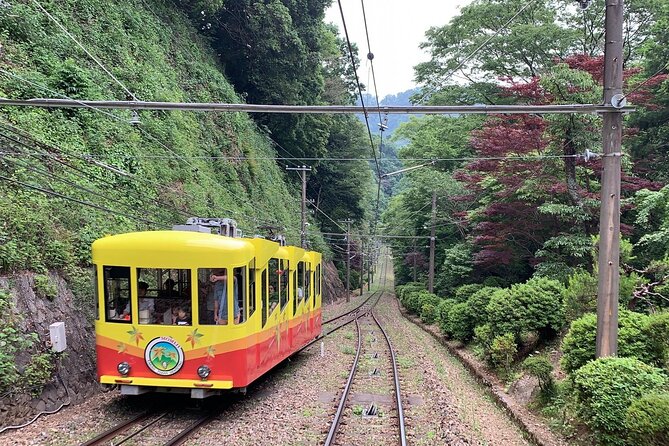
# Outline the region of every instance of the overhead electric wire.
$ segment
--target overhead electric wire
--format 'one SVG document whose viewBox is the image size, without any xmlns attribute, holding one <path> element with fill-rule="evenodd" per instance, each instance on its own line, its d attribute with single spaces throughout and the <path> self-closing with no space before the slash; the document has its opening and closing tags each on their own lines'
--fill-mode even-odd
<svg viewBox="0 0 669 446">
<path fill-rule="evenodd" d="M 20 154 L 34 157 L 40 156 L 46 157 L 78 173 L 78 177 L 91 179 L 106 184 L 112 188 L 118 186 L 113 182 L 105 179 L 79 168 L 60 159 L 63 154 L 61 150 L 36 140 L 15 127 L 6 123 L 0 122 L 0 127 L 6 130 L 30 139 L 36 144 L 46 148 L 46 152 L 30 153 L 21 152 Z M 24 142 L 16 139 L 0 132 L 0 137 L 31 150 L 35 150 L 35 148 Z M 185 216 L 192 216 L 192 214 L 181 210 L 175 206 L 155 198 L 154 202 L 172 209 Z M 96 166 L 110 170 L 115 174 L 120 175 L 121 173 L 117 170 L 108 166 L 96 164 Z M 66 154 L 78 159 L 87 160 L 86 156 Z M 3 155 L 10 155 L 15 157 L 19 154 L 12 152 L 0 152 Z M 152 184 L 154 183 L 145 178 L 139 178 L 144 182 Z M 58 154 L 53 153 L 49 153 L 48 149 L 58 151 Z M 136 197 L 141 201 L 145 198 Z M 122 176 L 127 177 L 127 175 Z"/>
<path fill-rule="evenodd" d="M 115 120 L 128 125 L 131 125 L 128 121 L 114 114 L 90 105 L 88 105 L 81 101 L 69 97 L 61 93 L 54 91 L 42 84 L 34 82 L 0 68 L 0 73 L 13 77 L 26 83 L 62 97 L 67 98 L 67 100 L 73 101 L 82 105 L 82 107 L 91 109 L 96 112 L 101 113 Z M 140 132 L 156 142 L 168 151 L 172 153 L 175 158 L 185 161 L 182 155 L 178 154 L 143 129 L 139 128 Z M 225 211 L 233 213 L 250 220 L 256 220 L 256 218 L 250 218 L 239 211 L 225 208 L 219 206 L 219 208 Z M 218 182 L 215 179 L 211 177 L 208 177 L 216 183 Z M 181 192 L 174 189 L 172 189 L 176 192 Z M 188 164 L 192 166 L 189 162 Z"/>
<path fill-rule="evenodd" d="M 10 178 L 0 174 L 0 180 L 12 183 L 50 195 L 73 202 L 103 211 L 108 213 L 125 217 L 134 220 L 138 220 L 152 226 L 159 226 L 159 224 L 150 220 L 144 219 L 146 218 L 137 217 L 113 210 L 99 205 L 67 196 L 57 192 L 27 183 Z"/>
<path fill-rule="evenodd" d="M 363 110 L 371 148 L 376 167 L 377 174 L 377 178 L 380 178 L 380 168 L 376 154 L 369 122 L 368 114 L 365 107 L 364 100 L 356 68 L 355 58 L 349 36 L 342 7 L 341 0 L 337 0 L 340 12 L 350 58 L 361 103 Z"/>
<path fill-rule="evenodd" d="M 100 60 L 86 49 L 66 28 L 41 5 L 37 0 L 33 0 L 33 3 L 51 20 L 72 40 L 99 66 L 134 100 L 138 100 L 134 93 L 132 92 L 120 81 L 108 70 Z"/>
</svg>

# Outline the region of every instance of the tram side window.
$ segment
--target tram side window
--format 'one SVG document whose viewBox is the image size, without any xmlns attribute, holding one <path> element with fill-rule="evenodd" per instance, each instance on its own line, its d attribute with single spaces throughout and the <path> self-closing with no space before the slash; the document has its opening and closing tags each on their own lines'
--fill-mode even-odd
<svg viewBox="0 0 669 446">
<path fill-rule="evenodd" d="M 311 276 L 312 278 L 311 264 L 307 262 L 307 268 L 305 276 L 305 307 L 308 307 L 309 305 L 311 294 L 311 282 L 312 284 Z"/>
<path fill-rule="evenodd" d="M 246 266 L 232 269 L 235 283 L 233 291 L 234 295 L 233 322 L 236 324 L 240 324 L 246 320 L 245 316 L 246 310 L 245 306 L 246 294 Z"/>
<path fill-rule="evenodd" d="M 137 284 L 139 316 L 139 324 L 192 325 L 191 276 L 191 269 L 137 268 Z"/>
<path fill-rule="evenodd" d="M 279 287 L 281 271 L 279 267 L 279 259 L 273 258 L 269 260 L 268 268 L 269 270 L 269 300 L 268 315 L 271 315 L 274 309 L 278 306 L 279 302 L 279 294 L 280 290 Z"/>
<path fill-rule="evenodd" d="M 279 276 L 280 305 L 282 311 L 284 310 L 289 300 L 289 260 L 280 260 L 280 269 L 281 273 Z"/>
<path fill-rule="evenodd" d="M 314 297 L 313 301 L 315 307 L 316 304 L 317 296 L 321 294 L 321 266 L 319 263 L 316 267 L 315 276 L 315 290 Z"/>
<path fill-rule="evenodd" d="M 257 294 L 256 283 L 256 279 L 255 258 L 249 264 L 248 268 L 249 274 L 249 290 L 248 303 L 247 305 L 249 310 L 248 315 L 249 319 L 254 313 L 256 308 L 256 298 Z"/>
<path fill-rule="evenodd" d="M 268 288 L 267 271 L 268 270 L 264 269 L 261 274 L 261 303 L 262 323 L 262 327 L 264 327 L 267 321 L 269 308 L 268 303 Z"/>
<path fill-rule="evenodd" d="M 300 303 L 304 299 L 305 293 L 305 262 L 299 261 L 297 269 L 297 296 Z"/>
<path fill-rule="evenodd" d="M 105 320 L 109 322 L 131 323 L 130 302 L 131 293 L 130 288 L 130 267 L 108 266 L 104 266 L 103 271 L 105 306 Z"/>
<path fill-rule="evenodd" d="M 297 271 L 293 271 L 293 279 L 292 277 L 293 285 L 293 291 L 292 295 L 293 303 L 293 315 L 297 315 L 297 305 L 298 301 L 297 294 L 299 293 L 297 283 Z"/>
<path fill-rule="evenodd" d="M 238 276 L 243 274 L 237 272 L 238 268 L 233 269 L 232 303 L 233 309 L 233 316 L 229 315 L 228 299 L 229 287 L 228 280 L 230 276 L 228 268 L 202 268 L 198 270 L 198 291 L 199 323 L 203 325 L 226 325 L 231 318 L 235 324 L 240 322 L 240 293 L 239 288 L 244 286 Z M 244 294 L 241 294 L 242 304 Z"/>
<path fill-rule="evenodd" d="M 99 303 L 98 276 L 98 272 L 97 265 L 93 264 L 93 285 L 95 304 L 95 308 L 96 320 L 100 320 L 99 311 L 99 307 L 100 307 Z"/>
</svg>

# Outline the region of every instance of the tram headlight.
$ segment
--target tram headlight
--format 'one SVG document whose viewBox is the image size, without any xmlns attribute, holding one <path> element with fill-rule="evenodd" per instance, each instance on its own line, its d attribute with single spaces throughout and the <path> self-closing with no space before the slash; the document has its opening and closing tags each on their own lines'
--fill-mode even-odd
<svg viewBox="0 0 669 446">
<path fill-rule="evenodd" d="M 118 364 L 117 369 L 120 374 L 124 376 L 126 376 L 129 374 L 131 367 L 129 363 L 127 362 L 122 362 Z"/>
<path fill-rule="evenodd" d="M 208 378 L 211 372 L 211 369 L 206 365 L 202 365 L 198 367 L 197 372 L 198 376 L 203 380 Z"/>
</svg>

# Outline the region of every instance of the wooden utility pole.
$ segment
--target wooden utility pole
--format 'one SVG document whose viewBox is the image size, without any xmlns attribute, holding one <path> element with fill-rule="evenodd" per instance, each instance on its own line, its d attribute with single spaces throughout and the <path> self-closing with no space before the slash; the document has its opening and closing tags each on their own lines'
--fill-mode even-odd
<svg viewBox="0 0 669 446">
<path fill-rule="evenodd" d="M 343 222 L 347 224 L 347 232 L 346 239 L 347 237 L 346 262 L 346 301 L 350 303 L 350 262 L 351 258 L 350 253 L 350 226 L 353 220 L 348 219 Z"/>
<path fill-rule="evenodd" d="M 364 291 L 364 261 L 365 257 L 364 250 L 364 241 L 361 245 L 360 254 L 360 296 L 362 296 Z"/>
<path fill-rule="evenodd" d="M 367 260 L 367 278 L 368 284 L 367 289 L 369 292 L 371 288 L 372 274 L 371 276 L 372 272 L 373 250 L 373 245 L 371 240 L 368 246 L 368 254 L 366 258 Z"/>
<path fill-rule="evenodd" d="M 434 286 L 435 260 L 435 251 L 436 211 L 436 191 L 433 191 L 432 198 L 432 221 L 430 243 L 429 271 L 428 280 L 428 291 L 433 294 Z"/>
<path fill-rule="evenodd" d="M 416 282 L 417 280 L 416 258 L 416 250 L 415 239 L 413 239 L 413 250 L 412 254 L 413 258 L 413 282 Z"/>
<path fill-rule="evenodd" d="M 603 113 L 603 171 L 601 183 L 601 199 L 597 314 L 596 357 L 616 356 L 617 352 L 619 284 L 620 204 L 621 160 L 621 146 L 623 117 L 620 108 L 623 104 L 622 88 L 623 84 L 623 0 L 606 0 L 604 76 L 604 105 L 616 107 Z"/>
<path fill-rule="evenodd" d="M 305 249 L 307 248 L 306 227 L 306 172 L 311 171 L 311 168 L 303 165 L 300 167 L 291 168 L 286 166 L 286 170 L 301 171 L 302 187 L 301 214 L 301 230 L 300 234 L 301 242 L 301 247 Z"/>
</svg>

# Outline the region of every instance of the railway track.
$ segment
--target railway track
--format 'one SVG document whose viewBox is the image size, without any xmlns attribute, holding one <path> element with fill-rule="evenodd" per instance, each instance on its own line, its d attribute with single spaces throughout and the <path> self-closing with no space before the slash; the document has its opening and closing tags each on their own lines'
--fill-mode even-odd
<svg viewBox="0 0 669 446">
<path fill-rule="evenodd" d="M 116 446 L 122 445 L 133 439 L 142 438 L 139 436 L 146 436 L 158 429 L 164 428 L 164 423 L 161 427 L 161 421 L 167 420 L 169 415 L 174 411 L 148 411 L 140 414 L 126 421 L 120 423 L 79 446 L 111 445 Z M 221 412 L 217 411 L 206 411 L 201 414 L 193 421 L 188 424 L 165 442 L 163 446 L 177 446 L 182 444 L 192 435 L 215 418 Z M 182 420 L 176 419 L 169 422 L 182 424 Z"/>
<path fill-rule="evenodd" d="M 377 426 L 379 431 L 384 431 L 384 435 L 391 435 L 387 428 L 391 419 L 396 420 L 397 428 L 397 445 L 406 446 L 406 432 L 399 377 L 395 355 L 392 345 L 385 331 L 372 312 L 370 307 L 366 312 L 361 313 L 348 323 L 355 322 L 357 334 L 357 345 L 355 357 L 346 383 L 341 393 L 338 405 L 323 446 L 333 446 L 337 440 L 337 436 L 343 437 L 347 432 L 341 433 L 342 419 L 347 418 L 345 431 L 350 431 L 349 437 L 354 438 L 361 433 L 355 433 L 356 427 L 363 431 L 369 431 L 369 422 L 362 419 L 366 417 L 380 419 L 380 407 L 373 400 L 368 407 L 361 412 L 359 405 L 354 408 L 350 400 L 351 390 L 357 383 L 357 389 L 359 393 L 367 388 L 378 390 L 384 386 L 379 384 L 379 380 L 388 379 L 385 385 L 393 388 L 390 399 L 393 403 L 394 416 L 387 415 Z M 366 376 L 359 366 L 363 350 L 369 350 L 368 357 L 372 358 L 379 363 L 386 362 L 385 367 L 378 365 Z M 372 336 L 369 348 L 363 340 L 360 321 L 366 322 L 368 326 L 376 327 L 368 332 Z M 385 341 L 385 358 L 382 362 L 375 335 L 377 331 L 381 333 Z M 382 395 L 375 395 L 371 393 L 371 400 L 381 399 Z M 392 372 L 392 380 L 387 373 L 384 377 L 383 370 Z M 383 293 L 379 293 L 372 308 L 378 301 Z"/>
</svg>

